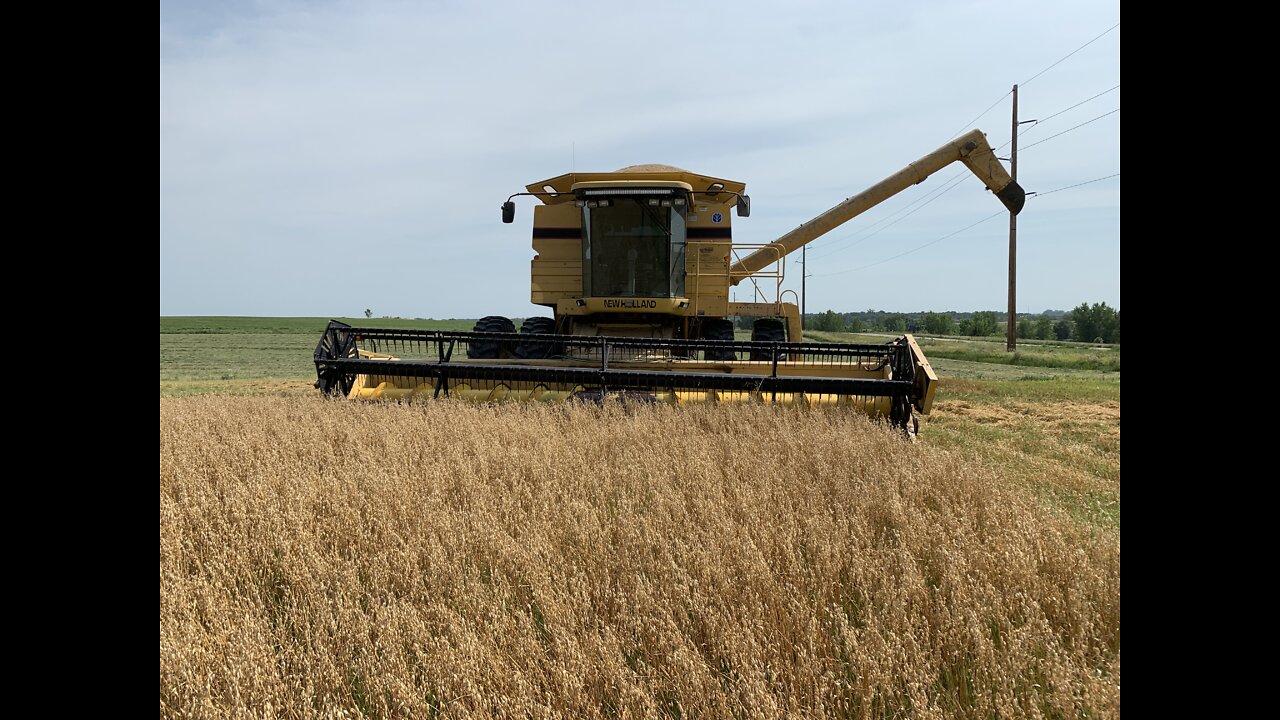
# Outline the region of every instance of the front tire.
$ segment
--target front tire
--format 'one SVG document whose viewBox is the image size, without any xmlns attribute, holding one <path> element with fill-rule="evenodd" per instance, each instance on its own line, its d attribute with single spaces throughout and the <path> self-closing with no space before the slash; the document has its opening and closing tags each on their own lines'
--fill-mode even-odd
<svg viewBox="0 0 1280 720">
<path fill-rule="evenodd" d="M 498 359 L 504 357 L 510 357 L 511 353 L 507 340 L 500 340 L 472 339 L 467 346 L 467 357 L 471 359 Z M 472 332 L 483 333 L 515 333 L 514 323 L 508 318 L 500 316 L 486 316 L 477 321 Z"/>
<path fill-rule="evenodd" d="M 786 338 L 786 329 L 782 320 L 774 318 L 761 318 L 754 322 L 751 339 L 753 343 L 763 343 L 784 342 Z M 766 349 L 757 349 L 751 351 L 751 361 L 772 361 L 772 353 Z"/>
<path fill-rule="evenodd" d="M 539 339 L 535 340 L 522 338 L 515 347 L 515 357 L 519 359 L 548 359 L 556 357 L 562 354 L 561 343 Z M 556 324 L 554 319 L 545 317 L 533 317 L 524 320 L 520 329 L 520 335 L 554 335 L 556 331 Z"/>
<path fill-rule="evenodd" d="M 703 340 L 726 341 L 731 341 L 735 340 L 733 323 L 730 319 L 715 318 L 703 320 L 701 334 Z M 729 349 L 709 348 L 704 351 L 704 359 L 708 361 L 734 361 L 738 359 L 735 352 Z"/>
</svg>

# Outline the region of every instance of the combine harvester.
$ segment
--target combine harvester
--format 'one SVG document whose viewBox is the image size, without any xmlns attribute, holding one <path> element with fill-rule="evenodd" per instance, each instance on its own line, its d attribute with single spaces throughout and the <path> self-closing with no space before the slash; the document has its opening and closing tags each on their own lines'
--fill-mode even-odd
<svg viewBox="0 0 1280 720">
<path fill-rule="evenodd" d="M 1011 180 L 981 132 L 975 129 L 770 243 L 750 246 L 732 242 L 731 209 L 748 218 L 751 206 L 743 184 L 662 165 L 633 166 L 611 173 L 570 173 L 532 184 L 502 204 L 503 223 L 513 222 L 517 195 L 538 197 L 533 226 L 532 303 L 550 308 L 553 316 L 526 318 L 517 334 L 512 320 L 491 315 L 480 320 L 471 332 L 360 328 L 331 320 L 315 351 L 319 390 L 352 398 L 461 398 L 478 401 L 524 400 L 549 401 L 617 395 L 669 403 L 748 401 L 851 407 L 913 432 L 931 407 L 938 379 L 911 334 L 882 345 L 803 342 L 799 310 L 781 289 L 786 255 L 952 163 L 962 162 L 1015 214 L 1024 206 L 1024 190 Z M 772 284 L 772 302 L 731 302 L 729 290 L 745 280 L 766 292 Z M 733 317 L 755 318 L 750 341 L 735 341 Z"/>
</svg>

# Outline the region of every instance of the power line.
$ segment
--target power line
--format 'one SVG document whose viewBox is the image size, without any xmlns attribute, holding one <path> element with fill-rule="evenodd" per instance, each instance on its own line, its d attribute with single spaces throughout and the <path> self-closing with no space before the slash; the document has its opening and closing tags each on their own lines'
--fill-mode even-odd
<svg viewBox="0 0 1280 720">
<path fill-rule="evenodd" d="M 1019 84 L 1023 86 L 1047 72 L 1102 37 L 1119 27 L 1120 22 L 1116 24 L 1106 30 L 1073 51 L 1022 83 Z"/>
<path fill-rule="evenodd" d="M 968 174 L 965 170 L 961 170 L 946 180 L 936 189 L 882 219 L 865 229 L 840 239 L 841 240 L 855 237 L 861 232 L 866 232 L 889 219 L 905 211 L 919 203 L 919 206 L 912 209 L 903 216 L 874 232 L 854 242 L 819 256 L 818 258 L 829 257 L 857 245 L 903 220 L 957 187 Z M 1008 141 L 1003 145 L 992 150 L 992 153 L 1010 144 L 1013 141 Z"/>
<path fill-rule="evenodd" d="M 1120 22 L 1109 28 L 1047 67 L 1020 84 L 1022 86 L 1039 77 L 1104 36 L 1119 27 Z M 998 105 L 1013 92 L 1011 90 L 1000 97 L 985 110 L 951 136 L 952 140 L 964 132 Z"/>
<path fill-rule="evenodd" d="M 1026 150 L 1055 138 L 1096 121 L 1119 112 L 1120 108 L 1096 117 L 1048 137 L 1037 141 L 1026 146 L 1021 149 Z"/>
<path fill-rule="evenodd" d="M 1119 88 L 1119 83 L 1116 86 L 1054 113 L 1042 119 L 1035 120 L 1035 124 L 1030 125 L 1025 129 L 1019 132 L 1018 136 L 1020 137 L 1042 123 L 1102 96 Z M 1011 144 L 1013 140 L 1010 140 L 993 149 L 998 152 Z M 1071 129 L 1063 131 L 1065 133 Z"/>
<path fill-rule="evenodd" d="M 900 253 L 869 264 L 836 272 L 817 275 L 814 277 L 823 277 L 839 275 L 871 268 L 884 263 L 900 258 L 931 246 L 943 241 L 1002 215 L 1006 211 L 998 211 L 956 231 Z M 1028 199 L 1035 199 L 1053 193 L 1071 189 L 1120 176 L 1120 172 L 1111 175 L 1105 176 L 1044 192 L 1031 195 Z"/>
<path fill-rule="evenodd" d="M 962 171 L 939 186 L 933 197 L 923 201 L 918 200 L 887 216 L 871 226 L 868 230 L 905 211 L 917 203 L 921 203 L 892 222 L 850 244 L 827 253 L 820 257 L 828 257 L 848 249 L 885 230 L 910 216 L 958 185 L 955 181 L 963 175 Z M 820 277 L 833 276 L 870 268 L 905 256 L 931 246 L 999 216 L 1004 213 L 999 211 L 961 229 L 914 248 L 864 266 L 815 276 Z M 1119 27 L 1117 23 L 1021 83 L 1023 87 Z M 1018 133 L 1019 137 L 1031 128 L 1120 88 L 1117 85 L 1039 120 L 1025 130 Z M 1026 146 L 1025 150 L 1119 112 L 1118 108 L 1112 111 L 1096 117 Z M 981 113 L 952 135 L 952 140 L 969 128 L 1013 93 L 1010 89 Z M 1040 193 L 1031 194 L 1031 199 L 1120 176 L 1116 173 L 1111 175 Z M 999 150 L 1012 143 L 1012 139 L 994 149 Z M 856 237 L 857 233 L 846 237 Z"/>
<path fill-rule="evenodd" d="M 827 253 L 818 257 L 828 257 L 861 243 L 866 240 L 918 211 L 942 195 L 958 186 L 954 181 L 964 176 L 965 172 L 963 170 L 958 173 L 947 180 L 935 191 L 936 196 L 925 201 L 927 195 L 920 199 L 881 219 L 861 232 L 866 232 L 874 228 L 878 225 L 903 212 L 914 205 L 923 201 L 920 205 L 888 225 L 850 244 Z M 1120 88 L 1120 84 L 1117 85 L 1094 95 L 1037 121 L 1019 133 L 1019 137 L 1038 125 L 1098 98 L 1103 96 Z M 1063 131 L 1056 135 L 1045 138 L 1023 148 L 1024 150 L 1035 145 L 1053 138 L 1089 123 L 1118 111 L 1117 110 L 1086 122 Z M 1011 91 L 1003 96 L 976 118 L 965 126 L 970 126 L 1011 94 Z M 1055 65 L 1060 63 L 1068 57 L 1094 41 L 1111 30 L 1115 29 L 1117 24 L 1101 35 L 1096 37 L 1067 56 L 1060 60 Z M 1012 141 L 1011 139 L 993 150 L 998 151 L 1010 145 Z M 860 233 L 856 233 L 841 239 L 846 239 L 854 237 Z M 1037 77 L 1052 67 L 1051 66 L 1035 76 Z"/>
<path fill-rule="evenodd" d="M 855 237 L 863 233 L 867 233 L 877 226 L 900 214 L 906 212 L 901 217 L 845 246 L 837 248 L 818 256 L 819 259 L 832 256 L 857 245 L 900 222 L 939 198 L 943 195 L 959 186 L 968 173 L 964 170 L 960 170 L 927 194 L 879 220 L 875 223 L 868 227 L 832 242 L 838 242 Z M 1007 141 L 1001 148 L 1010 144 L 1013 141 Z"/>
<path fill-rule="evenodd" d="M 1121 173 L 1116 173 L 1111 175 L 1105 176 L 1067 186 L 1044 192 L 1038 192 L 1028 198 L 1034 199 L 1057 192 L 1074 188 L 1112 178 L 1119 177 Z"/>
<path fill-rule="evenodd" d="M 884 217 L 867 227 L 830 242 L 835 243 L 852 238 L 869 231 L 900 214 L 906 213 L 899 218 L 879 229 L 849 244 L 818 256 L 820 258 L 829 257 L 861 243 L 897 223 L 903 220 L 957 187 L 968 174 L 965 170 L 960 170 L 928 193 Z"/>
<path fill-rule="evenodd" d="M 861 230 L 831 242 L 832 244 L 853 238 L 865 233 L 869 233 L 853 242 L 820 255 L 817 258 L 830 257 L 857 245 L 900 222 L 929 204 L 959 185 L 957 181 L 966 174 L 962 170 L 946 180 L 936 189 Z M 1119 84 L 1038 120 L 1020 133 L 1019 137 L 1038 125 L 1118 89 L 1120 84 Z M 1063 134 L 1118 111 L 1118 110 L 1097 117 L 1025 147 L 1025 149 Z M 1013 92 L 1009 91 L 963 128 L 962 132 L 987 113 Z M 1061 59 L 1055 65 L 1117 27 L 1118 24 Z M 1011 139 L 993 150 L 998 151 L 1010 145 Z M 903 215 L 876 230 L 878 226 L 901 214 Z M 1038 77 L 1053 66 L 1032 77 Z"/>
<path fill-rule="evenodd" d="M 967 123 L 958 131 L 951 136 L 951 140 L 960 135 L 960 134 L 973 127 L 974 124 L 998 105 L 1007 97 L 1012 94 L 1012 89 L 1000 97 L 994 103 L 972 120 Z"/>
<path fill-rule="evenodd" d="M 819 259 L 837 254 L 857 245 L 900 222 L 942 196 L 959 185 L 964 173 L 962 172 L 954 176 L 927 194 L 891 214 L 886 216 L 873 225 L 860 231 L 840 239 L 845 240 L 855 237 L 861 233 L 866 233 L 881 224 L 902 213 L 902 216 L 851 243 L 838 248 L 834 248 L 818 257 Z M 919 206 L 911 209 L 915 205 Z"/>
<path fill-rule="evenodd" d="M 1031 125 L 1026 129 L 1019 133 L 1019 137 L 1040 124 L 1093 100 L 1119 88 L 1121 84 L 1117 84 L 1111 88 L 1095 95 L 1089 98 L 1064 109 L 1054 113 L 1044 118 L 1036 120 L 1035 124 Z"/>
<path fill-rule="evenodd" d="M 832 256 L 855 246 L 895 225 L 939 198 L 943 195 L 956 187 L 960 184 L 959 180 L 965 175 L 965 171 L 961 171 L 945 181 L 941 186 L 930 193 L 933 197 L 926 195 L 892 214 L 885 217 L 875 224 L 878 225 L 901 213 L 905 213 L 900 217 L 857 240 L 842 247 L 832 249 L 831 251 L 819 256 L 819 258 L 824 258 Z M 1055 138 L 1120 111 L 1119 107 L 1117 109 L 1096 117 L 1031 144 L 1024 147 L 1023 150 L 1028 149 L 1042 143 Z M 1051 115 L 1044 119 L 1047 120 L 1070 110 L 1117 89 L 1119 85 L 1102 92 Z M 1118 172 L 1117 174 L 1097 179 L 1055 190 L 1035 194 L 1031 197 L 1037 197 L 1066 189 L 1077 187 L 1104 179 L 1118 176 Z M 1009 141 L 995 150 L 998 150 L 1013 142 Z M 856 237 L 858 233 L 842 238 L 845 239 Z M 841 274 L 848 271 L 841 271 L 837 273 L 828 273 L 827 275 Z M 870 230 L 876 226 L 874 224 L 862 232 Z M 895 259 L 899 255 L 879 262 L 885 262 L 890 259 Z M 941 239 L 930 242 L 929 245 L 941 240 Z M 920 248 L 927 247 L 928 245 L 920 246 Z M 916 208 L 911 206 L 919 204 Z M 873 265 L 863 266 L 866 267 L 872 267 Z M 985 222 L 985 220 L 978 222 Z M 821 277 L 826 275 L 819 275 Z M 914 250 L 908 252 L 914 252 Z"/>
<path fill-rule="evenodd" d="M 855 241 L 845 246 L 833 249 L 829 252 L 819 256 L 819 259 L 833 256 L 858 245 L 867 240 L 879 234 L 900 222 L 940 197 L 948 191 L 955 188 L 960 183 L 955 183 L 924 203 L 918 207 L 893 221 Z"/>
<path fill-rule="evenodd" d="M 963 228 L 924 244 L 890 257 L 875 262 L 867 265 L 842 271 L 817 275 L 817 277 L 822 277 L 845 274 L 851 272 L 867 269 L 913 253 L 933 245 L 1004 214 L 1007 211 L 997 211 L 997 212 Z"/>
</svg>

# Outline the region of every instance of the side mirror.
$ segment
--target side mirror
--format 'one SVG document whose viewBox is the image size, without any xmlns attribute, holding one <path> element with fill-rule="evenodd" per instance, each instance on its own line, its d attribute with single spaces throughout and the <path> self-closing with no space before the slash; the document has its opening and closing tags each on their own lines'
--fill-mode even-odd
<svg viewBox="0 0 1280 720">
<path fill-rule="evenodd" d="M 502 222 L 508 224 L 512 223 L 514 221 L 515 211 L 515 205 L 513 201 L 506 201 L 502 206 Z"/>
<path fill-rule="evenodd" d="M 737 202 L 737 215 L 744 218 L 750 216 L 750 197 L 746 195 L 739 195 Z"/>
</svg>

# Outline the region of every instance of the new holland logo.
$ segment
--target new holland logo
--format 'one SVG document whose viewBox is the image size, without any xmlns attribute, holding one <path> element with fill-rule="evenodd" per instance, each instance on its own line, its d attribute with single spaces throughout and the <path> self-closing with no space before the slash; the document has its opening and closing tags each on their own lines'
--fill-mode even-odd
<svg viewBox="0 0 1280 720">
<path fill-rule="evenodd" d="M 656 309 L 657 305 L 656 300 L 634 299 L 606 299 L 604 303 L 605 308 L 634 309 Z"/>
</svg>

